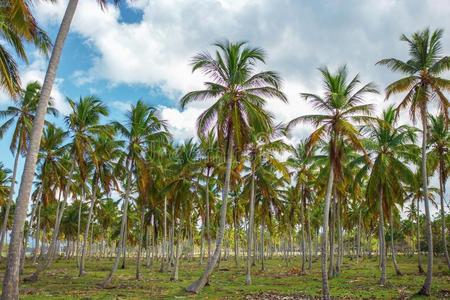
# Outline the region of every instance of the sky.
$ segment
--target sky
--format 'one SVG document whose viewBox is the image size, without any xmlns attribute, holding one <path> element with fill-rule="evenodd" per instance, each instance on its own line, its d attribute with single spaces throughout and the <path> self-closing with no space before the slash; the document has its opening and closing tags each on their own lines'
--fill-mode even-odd
<svg viewBox="0 0 450 300">
<path fill-rule="evenodd" d="M 160 109 L 162 117 L 167 121 L 176 140 L 181 141 L 195 136 L 195 123 L 197 117 L 209 103 L 192 104 L 182 111 L 178 103 L 181 96 L 188 91 L 201 88 L 206 78 L 199 73 L 191 73 L 190 59 L 198 52 L 213 50 L 212 43 L 227 39 L 231 41 L 248 41 L 250 46 L 261 47 L 267 52 L 266 65 L 258 66 L 262 70 L 271 70 L 279 72 L 283 79 L 283 89 L 289 100 L 288 105 L 275 100 L 268 102 L 267 109 L 273 113 L 278 122 L 287 122 L 296 117 L 313 111 L 311 107 L 300 98 L 299 93 L 304 92 L 321 93 L 321 82 L 317 67 L 326 66 L 333 70 L 346 63 L 351 77 L 360 74 L 363 84 L 372 81 L 379 87 L 381 94 L 368 97 L 367 101 L 375 104 L 379 113 L 389 102 L 384 101 L 383 89 L 386 85 L 401 76 L 374 64 L 380 59 L 390 57 L 406 59 L 408 54 L 407 44 L 398 40 L 401 34 L 409 35 L 418 30 L 444 28 L 445 32 L 442 40 L 444 52 L 450 53 L 450 3 L 446 0 L 364 0 L 329 1 L 287 0 L 123 0 L 118 7 L 111 5 L 102 11 L 95 0 L 80 0 L 62 56 L 52 94 L 56 106 L 63 116 L 70 111 L 64 97 L 75 99 L 89 95 L 96 95 L 110 107 L 110 119 L 120 121 L 128 107 L 140 99 Z M 53 4 L 49 1 L 34 1 L 33 11 L 40 24 L 54 40 L 68 0 L 59 0 Z M 32 48 L 28 46 L 30 61 L 28 65 L 21 64 L 21 74 L 23 83 L 35 80 L 42 82 L 48 61 Z M 0 141 L 1 160 L 8 166 L 12 166 L 12 155 L 9 150 L 10 134 Z M 291 133 L 289 141 L 296 143 L 313 129 L 304 125 L 296 127 Z M 11 101 L 4 93 L 0 93 L 0 109 L 4 109 Z M 62 116 L 54 121 L 62 126 Z"/>
</svg>

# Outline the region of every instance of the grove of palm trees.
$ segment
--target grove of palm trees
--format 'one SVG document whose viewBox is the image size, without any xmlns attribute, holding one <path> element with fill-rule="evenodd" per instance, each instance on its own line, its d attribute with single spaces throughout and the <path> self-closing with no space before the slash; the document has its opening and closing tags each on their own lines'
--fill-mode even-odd
<svg viewBox="0 0 450 300">
<path fill-rule="evenodd" d="M 65 112 L 58 109 L 59 102 L 52 94 L 68 43 L 73 47 L 70 37 L 71 25 L 76 24 L 78 0 L 68 0 L 54 40 L 45 33 L 34 15 L 34 0 L 8 0 L 0 7 L 0 84 L 8 99 L 7 104 L 0 103 L 0 138 L 6 146 L 0 159 L 0 276 L 3 280 L 1 299 L 164 299 L 188 298 L 211 299 L 403 299 L 428 297 L 439 299 L 450 297 L 450 271 L 449 244 L 450 202 L 446 189 L 450 168 L 449 96 L 450 92 L 450 50 L 442 42 L 450 38 L 450 29 L 428 28 L 407 29 L 397 42 L 405 51 L 397 58 L 394 51 L 368 63 L 386 74 L 391 83 L 382 86 L 354 69 L 351 61 L 341 65 L 316 65 L 316 71 L 306 75 L 319 82 L 319 86 L 296 91 L 298 97 L 292 98 L 284 91 L 284 74 L 271 70 L 271 53 L 260 47 L 257 39 L 246 42 L 218 37 L 208 49 L 199 48 L 186 63 L 194 75 L 201 77 L 204 85 L 181 94 L 176 104 L 180 111 L 201 107 L 201 112 L 195 122 L 195 134 L 183 139 L 176 138 L 171 121 L 164 118 L 162 108 L 147 97 L 132 99 L 121 112 L 99 90 L 84 94 L 67 93 L 64 97 Z M 37 52 L 46 57 L 46 75 L 36 81 L 22 81 L 21 66 Z M 270 108 L 298 101 L 306 110 L 295 111 L 296 118 L 281 121 Z M 121 1 L 97 0 L 96 10 L 116 9 Z"/>
</svg>

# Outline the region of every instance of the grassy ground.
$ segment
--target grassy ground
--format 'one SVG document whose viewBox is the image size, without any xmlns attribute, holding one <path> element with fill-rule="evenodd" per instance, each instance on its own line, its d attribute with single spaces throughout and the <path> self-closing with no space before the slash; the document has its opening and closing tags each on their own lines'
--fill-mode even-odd
<svg viewBox="0 0 450 300">
<path fill-rule="evenodd" d="M 135 281 L 135 266 L 130 258 L 126 269 L 118 271 L 111 288 L 105 289 L 96 286 L 106 275 L 112 265 L 112 261 L 108 259 L 100 260 L 88 260 L 86 264 L 88 274 L 82 278 L 78 278 L 75 262 L 62 260 L 55 263 L 51 269 L 42 276 L 39 282 L 33 283 L 22 283 L 21 288 L 21 299 L 46 299 L 50 298 L 61 299 L 186 299 L 190 298 L 201 299 L 243 299 L 247 298 L 256 299 L 248 295 L 258 295 L 262 298 L 267 299 L 269 294 L 307 296 L 311 298 L 319 296 L 321 292 L 320 261 L 314 262 L 312 273 L 299 275 L 299 258 L 295 258 L 288 267 L 281 259 L 267 260 L 266 265 L 266 271 L 261 273 L 259 264 L 254 268 L 253 285 L 245 286 L 245 279 L 244 262 L 240 261 L 241 267 L 236 269 L 233 260 L 222 262 L 219 270 L 215 272 L 211 280 L 211 285 L 206 287 L 199 295 L 188 294 L 182 289 L 198 277 L 203 267 L 199 267 L 198 262 L 191 262 L 183 261 L 180 266 L 180 282 L 169 282 L 170 273 L 159 273 L 156 264 L 152 269 L 142 268 L 143 275 L 140 281 Z M 395 276 L 392 266 L 388 266 L 388 284 L 385 288 L 378 285 L 379 270 L 376 258 L 366 259 L 358 264 L 350 259 L 345 258 L 341 275 L 330 280 L 331 293 L 333 297 L 349 299 L 370 298 L 383 298 L 387 299 L 410 298 L 418 291 L 425 277 L 417 273 L 416 258 L 399 257 L 398 261 L 404 276 Z M 435 259 L 432 298 L 443 298 L 450 297 L 450 273 L 446 271 L 445 264 L 442 259 Z M 31 273 L 34 268 L 28 263 L 25 271 L 26 275 Z M 3 277 L 4 263 L 1 267 Z"/>
</svg>

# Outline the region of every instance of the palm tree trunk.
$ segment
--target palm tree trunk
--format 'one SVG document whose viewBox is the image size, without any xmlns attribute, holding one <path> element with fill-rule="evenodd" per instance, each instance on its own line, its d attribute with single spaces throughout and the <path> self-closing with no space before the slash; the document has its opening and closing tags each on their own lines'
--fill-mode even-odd
<svg viewBox="0 0 450 300">
<path fill-rule="evenodd" d="M 93 213 L 93 211 L 96 199 L 97 186 L 98 184 L 96 179 L 94 179 L 94 185 L 93 183 L 92 193 L 89 211 L 84 233 L 83 240 L 81 255 L 79 269 L 79 277 L 83 276 L 85 273 L 84 269 L 86 252 L 88 236 Z M 79 217 L 79 225 L 80 223 L 80 215 Z M 95 173 L 93 177 L 96 177 Z M 80 204 L 80 209 L 81 207 L 81 202 Z"/>
<path fill-rule="evenodd" d="M 170 280 L 171 281 L 178 281 L 179 279 L 179 262 L 181 254 L 180 247 L 180 239 L 177 234 L 175 250 L 174 265 L 174 269 L 173 267 L 172 274 Z"/>
<path fill-rule="evenodd" d="M 141 257 L 143 238 L 144 227 L 145 213 L 145 208 L 142 204 L 141 210 L 140 225 L 139 240 L 137 257 L 136 266 L 136 279 L 139 280 L 141 279 L 140 268 L 141 261 Z"/>
<path fill-rule="evenodd" d="M 226 166 L 226 170 L 224 186 L 222 192 L 222 205 L 220 211 L 220 217 L 219 230 L 216 243 L 216 247 L 213 255 L 204 272 L 199 279 L 186 288 L 186 291 L 191 292 L 198 293 L 205 285 L 208 281 L 211 274 L 219 258 L 220 253 L 224 236 L 226 221 L 227 205 L 231 171 L 231 167 L 233 155 L 233 145 L 232 132 L 229 132 L 228 137 L 227 145 Z"/>
<path fill-rule="evenodd" d="M 251 188 L 250 192 L 249 215 L 249 220 L 247 234 L 248 238 L 247 239 L 247 261 L 246 280 L 246 284 L 249 285 L 251 284 L 251 277 L 252 255 L 252 250 L 254 219 L 255 196 L 255 173 L 254 168 L 255 170 L 254 162 L 252 161 Z M 254 160 L 253 156 L 252 160 Z"/>
<path fill-rule="evenodd" d="M 379 248 L 380 260 L 381 273 L 380 280 L 380 285 L 384 286 L 386 283 L 386 260 L 385 255 L 386 253 L 385 248 L 384 227 L 384 222 L 383 201 L 383 189 L 384 188 L 380 187 L 380 192 L 378 204 L 379 206 L 379 240 L 380 244 Z"/>
<path fill-rule="evenodd" d="M 9 217 L 10 208 L 13 201 L 14 196 L 17 170 L 19 157 L 20 157 L 20 148 L 18 145 L 17 147 L 14 160 L 13 171 L 11 181 L 10 189 L 7 204 L 6 202 L 6 207 L 3 221 L 0 234 L 0 257 L 2 257 L 4 241 L 6 235 L 7 229 L 7 225 Z"/>
<path fill-rule="evenodd" d="M 166 264 L 165 259 L 166 261 L 167 235 L 167 199 L 168 198 L 164 197 L 164 218 L 163 231 L 162 252 L 161 250 L 162 254 L 161 263 L 160 272 L 165 272 L 166 268 Z"/>
<path fill-rule="evenodd" d="M 70 0 L 67 7 L 58 32 L 50 59 L 47 71 L 41 91 L 40 97 L 33 124 L 23 173 L 16 205 L 13 225 L 10 242 L 8 256 L 8 261 L 3 282 L 2 299 L 18 299 L 19 295 L 19 277 L 20 249 L 22 241 L 27 209 L 29 201 L 40 144 L 44 123 L 51 91 L 56 76 L 56 72 L 64 43 L 69 31 L 70 25 L 79 0 Z"/>
<path fill-rule="evenodd" d="M 260 252 L 261 266 L 261 270 L 264 271 L 265 271 L 264 257 L 264 240 L 265 222 L 265 214 L 263 211 L 261 218 L 261 230 L 260 234 L 261 246 Z"/>
<path fill-rule="evenodd" d="M 235 266 L 238 267 L 239 265 L 239 254 L 238 250 L 239 246 L 238 241 L 238 231 L 239 227 L 238 220 L 238 197 L 235 197 L 234 202 L 235 202 L 233 215 L 234 225 L 234 254 Z"/>
<path fill-rule="evenodd" d="M 329 277 L 333 277 L 334 275 L 334 262 L 335 242 L 335 229 L 336 209 L 336 191 L 334 191 L 334 195 L 332 200 L 330 216 L 331 216 L 330 225 L 330 234 L 329 232 L 330 240 L 330 250 L 329 269 Z"/>
<path fill-rule="evenodd" d="M 421 169 L 422 177 L 422 184 L 423 200 L 425 204 L 425 230 L 427 241 L 428 246 L 427 263 L 427 268 L 426 277 L 423 286 L 419 292 L 420 295 L 424 295 L 428 296 L 430 295 L 432 279 L 433 259 L 433 245 L 431 225 L 431 215 L 429 206 L 428 194 L 428 190 L 427 161 L 427 155 L 426 151 L 427 143 L 427 113 L 426 108 L 422 108 L 421 119 L 422 117 L 422 166 L 421 164 L 422 170 Z"/>
<path fill-rule="evenodd" d="M 210 174 L 210 169 L 208 166 L 207 170 L 206 183 L 206 232 L 207 246 L 208 262 L 210 261 L 211 257 L 211 243 L 210 224 L 210 207 L 209 188 Z"/>
<path fill-rule="evenodd" d="M 81 225 L 81 221 L 82 205 L 84 200 L 85 194 L 84 189 L 82 189 L 82 196 L 80 200 L 78 212 L 77 234 L 76 247 L 77 265 L 77 267 L 80 267 L 80 258 L 79 253 L 80 255 L 80 249 L 79 245 L 80 241 Z"/>
<path fill-rule="evenodd" d="M 447 264 L 449 271 L 450 269 L 450 260 L 447 247 L 446 228 L 446 223 L 444 205 L 444 195 L 445 191 L 444 174 L 445 171 L 443 161 L 442 163 L 442 159 L 439 163 L 439 181 L 440 187 L 439 191 L 440 197 L 440 202 L 441 224 L 442 222 L 441 228 L 443 247 L 445 249 L 443 249 Z"/>
<path fill-rule="evenodd" d="M 305 213 L 306 211 L 306 228 L 307 232 L 308 250 L 308 270 L 311 271 L 312 269 L 312 242 L 311 233 L 310 216 L 307 206 L 306 197 L 305 197 L 303 202 L 304 208 Z"/>
<path fill-rule="evenodd" d="M 330 168 L 325 200 L 324 214 L 323 221 L 322 245 L 321 249 L 322 263 L 321 267 L 322 271 L 322 299 L 326 300 L 330 300 L 330 295 L 328 283 L 327 264 L 328 237 L 328 227 L 331 198 L 333 188 L 334 174 L 333 166 L 330 160 Z"/>
<path fill-rule="evenodd" d="M 121 269 L 125 269 L 126 267 L 127 249 L 128 231 L 128 217 L 126 214 L 125 219 L 125 229 L 123 233 L 122 244 L 122 252 L 123 250 L 122 258 L 122 262 Z"/>
<path fill-rule="evenodd" d="M 128 161 L 127 166 L 127 172 L 128 170 L 126 186 L 125 195 L 123 203 L 123 212 L 121 221 L 121 225 L 118 244 L 116 251 L 116 256 L 114 261 L 113 266 L 109 274 L 101 284 L 104 287 L 108 286 L 111 282 L 112 278 L 114 274 L 117 270 L 120 258 L 122 252 L 123 240 L 127 218 L 128 203 L 131 189 L 132 172 L 130 166 L 132 162 Z"/>
<path fill-rule="evenodd" d="M 420 274 L 423 274 L 424 272 L 422 265 L 421 251 L 420 238 L 420 202 L 418 197 L 417 199 L 417 243 L 418 261 L 418 270 Z"/>
<path fill-rule="evenodd" d="M 361 256 L 361 236 L 362 218 L 362 211 L 360 208 L 359 213 L 358 223 L 357 238 L 357 263 L 359 263 L 359 260 Z"/>
<path fill-rule="evenodd" d="M 306 249 L 305 244 L 305 232 L 304 227 L 305 223 L 304 216 L 304 207 L 303 203 L 304 199 L 303 199 L 305 194 L 303 188 L 304 187 L 301 187 L 300 192 L 300 216 L 301 244 L 302 259 L 301 268 L 302 275 L 305 271 L 306 258 L 305 249 Z"/>
<path fill-rule="evenodd" d="M 397 275 L 401 276 L 402 274 L 398 266 L 396 259 L 396 251 L 394 241 L 394 229 L 393 214 L 393 210 L 391 207 L 390 214 L 390 223 L 391 235 L 390 233 L 391 239 L 391 245 L 392 259 L 395 271 Z"/>
<path fill-rule="evenodd" d="M 38 205 L 38 212 L 36 225 L 35 240 L 35 245 L 33 257 L 33 264 L 35 264 L 37 260 L 39 247 L 40 235 L 40 223 L 41 207 L 42 205 L 40 200 L 37 205 Z"/>
<path fill-rule="evenodd" d="M 335 271 L 335 275 L 339 276 L 342 260 L 343 247 L 342 240 L 343 236 L 342 235 L 341 213 L 341 211 L 340 198 L 337 198 L 336 207 L 337 224 L 338 238 L 338 247 L 336 263 Z"/>
</svg>

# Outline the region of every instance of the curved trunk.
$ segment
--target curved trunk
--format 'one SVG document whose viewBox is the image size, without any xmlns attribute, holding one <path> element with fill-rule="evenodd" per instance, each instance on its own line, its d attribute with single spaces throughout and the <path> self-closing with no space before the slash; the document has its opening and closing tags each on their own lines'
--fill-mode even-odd
<svg viewBox="0 0 450 300">
<path fill-rule="evenodd" d="M 227 205 L 229 188 L 230 182 L 231 168 L 233 153 L 233 143 L 231 131 L 228 136 L 227 146 L 226 165 L 226 170 L 224 187 L 222 193 L 222 205 L 220 211 L 220 217 L 219 230 L 216 243 L 216 247 L 213 255 L 205 270 L 199 279 L 186 288 L 186 291 L 191 292 L 198 293 L 205 285 L 208 281 L 211 274 L 214 268 L 217 263 L 221 251 L 225 228 L 226 222 Z"/>
<path fill-rule="evenodd" d="M 381 186 L 380 190 L 379 201 L 378 200 L 379 210 L 379 241 L 380 247 L 379 245 L 380 263 L 381 272 L 380 281 L 380 285 L 385 285 L 386 283 L 386 260 L 385 253 L 386 255 L 385 246 L 384 225 L 383 199 L 383 189 Z"/>
<path fill-rule="evenodd" d="M 84 275 L 85 273 L 84 269 L 86 252 L 88 236 L 93 213 L 94 205 L 95 205 L 97 186 L 97 181 L 95 178 L 94 181 L 90 205 L 87 222 L 85 228 L 83 239 L 82 249 L 81 254 L 79 270 L 79 275 L 80 277 Z M 95 173 L 93 177 L 96 177 Z M 80 215 L 79 217 L 79 223 L 80 221 Z M 81 202 L 80 204 L 80 209 L 81 207 Z"/>
<path fill-rule="evenodd" d="M 249 213 L 249 220 L 247 234 L 247 261 L 246 280 L 246 284 L 249 285 L 251 284 L 251 267 L 253 262 L 252 260 L 252 256 L 253 230 L 254 218 L 255 196 L 255 177 L 254 162 L 252 162 L 251 186 L 250 194 Z"/>
<path fill-rule="evenodd" d="M 7 203 L 6 204 L 6 208 L 0 234 L 0 257 L 2 257 L 4 241 L 7 231 L 7 226 L 9 215 L 11 205 L 13 201 L 17 174 L 18 161 L 20 156 L 20 149 L 17 145 L 17 147 L 14 160 L 13 171 L 11 181 L 10 189 Z"/>
<path fill-rule="evenodd" d="M 101 284 L 104 287 L 108 286 L 111 282 L 112 278 L 114 274 L 117 270 L 120 258 L 122 252 L 123 240 L 127 218 L 128 203 L 130 194 L 131 186 L 132 175 L 131 168 L 129 167 L 127 168 L 128 172 L 126 186 L 125 195 L 123 203 L 123 212 L 121 220 L 121 225 L 118 244 L 116 250 L 116 256 L 114 261 L 113 266 L 109 274 Z M 128 166 L 132 163 L 128 160 Z"/>
<path fill-rule="evenodd" d="M 67 7 L 57 35 L 42 88 L 36 113 L 33 123 L 26 159 L 15 210 L 15 213 L 8 255 L 8 261 L 3 282 L 2 299 L 17 299 L 19 296 L 19 277 L 20 249 L 22 241 L 27 209 L 30 196 L 43 129 L 51 91 L 56 75 L 57 66 L 58 66 L 64 43 L 69 31 L 70 25 L 79 0 L 70 0 Z"/>
<path fill-rule="evenodd" d="M 439 163 L 439 181 L 440 187 L 439 191 L 440 197 L 440 211 L 442 223 L 441 227 L 442 239 L 444 249 L 443 249 L 447 264 L 449 271 L 450 269 L 450 260 L 447 247 L 446 228 L 446 221 L 445 216 L 444 201 L 445 185 L 444 178 L 443 173 L 444 175 L 444 168 L 442 160 Z"/>
<path fill-rule="evenodd" d="M 390 233 L 391 239 L 391 245 L 392 259 L 395 271 L 397 275 L 401 276 L 402 274 L 398 266 L 396 259 L 396 251 L 394 241 L 394 229 L 393 231 L 394 226 L 393 217 L 393 211 L 391 207 L 390 214 L 390 223 L 391 235 Z"/>
<path fill-rule="evenodd" d="M 425 204 L 425 232 L 427 240 L 428 247 L 427 260 L 427 268 L 426 277 L 423 285 L 418 294 L 430 296 L 432 279 L 433 257 L 433 246 L 431 224 L 431 215 L 429 206 L 428 193 L 427 161 L 426 163 L 427 155 L 426 150 L 427 142 L 427 115 L 426 108 L 422 108 L 422 113 L 422 162 L 421 166 L 422 180 L 422 184 L 423 200 Z"/>
<path fill-rule="evenodd" d="M 324 213 L 323 218 L 323 231 L 322 236 L 321 259 L 322 281 L 322 299 L 327 300 L 331 299 L 330 298 L 329 288 L 328 284 L 327 263 L 328 236 L 329 215 L 330 209 L 331 199 L 332 189 L 333 191 L 334 171 L 332 166 L 331 166 L 328 180 L 325 201 Z"/>
</svg>

